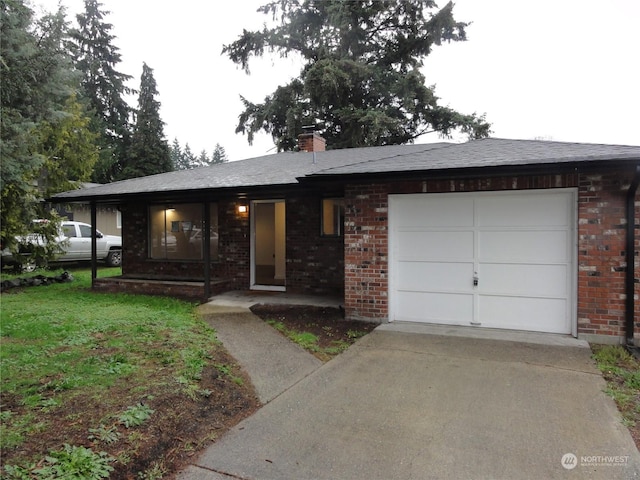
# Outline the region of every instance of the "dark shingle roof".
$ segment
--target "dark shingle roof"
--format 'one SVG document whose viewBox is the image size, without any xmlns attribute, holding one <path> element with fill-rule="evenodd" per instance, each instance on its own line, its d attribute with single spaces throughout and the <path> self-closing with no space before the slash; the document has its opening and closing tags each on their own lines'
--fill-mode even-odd
<svg viewBox="0 0 640 480">
<path fill-rule="evenodd" d="M 409 152 L 391 161 L 387 159 L 374 160 L 327 169 L 315 175 L 340 175 L 394 173 L 475 168 L 572 163 L 585 163 L 599 161 L 622 160 L 640 160 L 640 146 L 631 146 L 571 143 L 547 141 L 498 139 L 490 138 L 459 144 L 450 144 L 425 152 Z"/>
<path fill-rule="evenodd" d="M 404 145 L 358 148 L 316 152 L 314 161 L 314 154 L 305 152 L 286 152 L 188 170 L 177 171 L 120 181 L 93 187 L 89 190 L 75 190 L 55 195 L 52 199 L 74 201 L 102 197 L 161 192 L 191 191 L 209 189 L 240 188 L 298 184 L 297 179 L 325 169 L 384 158 L 391 159 L 409 153 L 425 152 L 431 149 L 441 147 L 443 143 L 434 144 Z"/>
<path fill-rule="evenodd" d="M 628 146 L 555 142 L 547 141 L 495 139 L 490 138 L 459 144 L 443 143 L 357 148 L 312 153 L 300 152 L 286 152 L 190 170 L 172 172 L 127 180 L 59 194 L 52 198 L 57 201 L 69 201 L 98 200 L 140 194 L 197 191 L 207 189 L 243 188 L 298 184 L 300 178 L 334 178 L 338 176 L 395 173 L 401 174 L 416 171 L 441 171 L 474 168 L 577 163 L 587 163 L 601 161 L 640 161 L 640 146 Z"/>
</svg>

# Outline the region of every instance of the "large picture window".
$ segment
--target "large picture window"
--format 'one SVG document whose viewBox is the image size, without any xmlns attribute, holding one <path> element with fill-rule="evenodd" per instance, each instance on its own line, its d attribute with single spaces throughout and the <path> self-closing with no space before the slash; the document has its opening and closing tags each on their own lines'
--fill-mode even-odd
<svg viewBox="0 0 640 480">
<path fill-rule="evenodd" d="M 149 210 L 149 256 L 153 259 L 200 260 L 204 258 L 203 252 L 204 208 L 203 204 L 191 204 L 161 205 L 152 205 Z M 215 262 L 218 258 L 218 215 L 217 204 L 213 203 L 210 206 L 210 228 L 209 235 L 211 260 Z"/>
</svg>

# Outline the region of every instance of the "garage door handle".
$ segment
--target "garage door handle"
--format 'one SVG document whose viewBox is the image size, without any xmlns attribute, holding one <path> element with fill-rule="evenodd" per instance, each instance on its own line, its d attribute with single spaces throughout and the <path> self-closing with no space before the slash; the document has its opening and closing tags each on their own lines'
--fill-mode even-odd
<svg viewBox="0 0 640 480">
<path fill-rule="evenodd" d="M 479 280 L 478 276 L 474 276 L 473 279 L 473 284 L 474 286 L 478 286 L 479 282 Z"/>
</svg>

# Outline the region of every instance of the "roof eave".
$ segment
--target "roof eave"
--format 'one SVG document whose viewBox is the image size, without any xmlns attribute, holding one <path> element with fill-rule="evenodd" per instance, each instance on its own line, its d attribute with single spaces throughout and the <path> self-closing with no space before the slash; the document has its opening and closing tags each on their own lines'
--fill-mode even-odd
<svg viewBox="0 0 640 480">
<path fill-rule="evenodd" d="M 137 201 L 160 202 L 174 202 L 188 200 L 200 200 L 204 197 L 216 196 L 217 197 L 241 197 L 249 195 L 260 195 L 278 192 L 285 192 L 300 185 L 296 183 L 288 183 L 284 184 L 257 185 L 178 190 L 173 190 L 149 192 L 137 192 L 113 194 L 72 196 L 66 197 L 59 194 L 46 200 L 52 203 L 88 203 L 95 202 L 102 205 L 115 205 Z"/>
</svg>

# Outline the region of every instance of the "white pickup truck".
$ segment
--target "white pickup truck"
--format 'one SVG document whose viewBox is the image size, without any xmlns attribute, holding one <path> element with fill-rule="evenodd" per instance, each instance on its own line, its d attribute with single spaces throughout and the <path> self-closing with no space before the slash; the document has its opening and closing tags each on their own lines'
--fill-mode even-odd
<svg viewBox="0 0 640 480">
<path fill-rule="evenodd" d="M 56 240 L 60 245 L 63 251 L 52 263 L 61 262 L 91 261 L 91 242 L 92 228 L 89 224 L 73 221 L 62 221 L 61 230 Z M 103 261 L 109 266 L 120 266 L 122 262 L 122 243 L 121 236 L 105 235 L 97 230 L 96 246 L 97 260 Z M 16 258 L 5 248 L 2 252 L 2 265 L 12 265 L 17 269 L 23 271 L 33 271 L 37 265 L 23 259 L 20 255 Z M 34 240 L 27 238 L 27 242 Z"/>
</svg>

